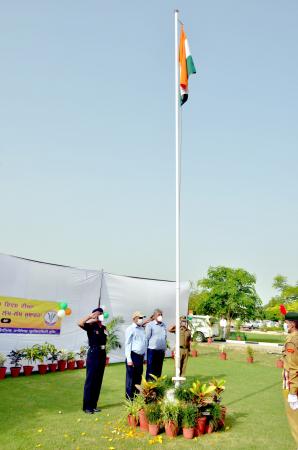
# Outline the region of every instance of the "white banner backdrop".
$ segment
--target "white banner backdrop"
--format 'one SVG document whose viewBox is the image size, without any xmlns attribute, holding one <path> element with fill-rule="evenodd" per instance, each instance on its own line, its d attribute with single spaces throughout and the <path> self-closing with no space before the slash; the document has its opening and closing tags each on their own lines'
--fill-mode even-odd
<svg viewBox="0 0 298 450">
<path fill-rule="evenodd" d="M 133 312 L 139 310 L 148 317 L 152 314 L 155 308 L 160 308 L 163 312 L 166 325 L 175 324 L 175 282 L 146 279 L 114 275 L 104 272 L 101 287 L 101 305 L 105 306 L 110 315 L 109 319 L 120 315 L 125 321 L 121 327 L 120 334 L 122 345 L 124 342 L 124 336 L 125 330 L 131 323 L 131 317 Z M 183 282 L 181 285 L 181 307 L 180 311 L 181 315 L 187 315 L 189 292 L 189 283 Z M 123 346 L 121 350 L 111 353 L 111 361 L 124 361 L 124 350 Z M 175 335 L 169 333 L 168 337 L 171 348 L 175 347 L 174 346 Z"/>
<path fill-rule="evenodd" d="M 38 343 L 50 342 L 59 348 L 65 348 L 69 350 L 76 350 L 87 341 L 85 333 L 78 328 L 77 319 L 84 316 L 98 305 L 102 275 L 101 271 L 86 270 L 37 262 L 16 257 L 0 254 L 0 297 L 13 297 L 34 300 L 57 302 L 66 301 L 72 311 L 71 315 L 64 318 L 61 325 L 61 333 L 54 335 L 30 334 L 0 334 L 0 352 L 6 354 L 13 349 L 18 349 Z"/>
<path fill-rule="evenodd" d="M 124 335 L 126 327 L 131 324 L 131 314 L 138 309 L 148 317 L 152 314 L 155 308 L 161 309 L 164 314 L 164 320 L 167 326 L 175 323 L 175 282 L 139 278 L 115 275 L 100 271 L 79 269 L 29 260 L 17 257 L 0 254 L 0 297 L 57 302 L 67 302 L 73 313 L 69 316 L 65 317 L 62 321 L 60 334 L 34 334 L 0 333 L 0 353 L 6 354 L 13 350 L 31 346 L 38 343 L 49 342 L 53 343 L 57 348 L 77 351 L 82 344 L 87 344 L 87 337 L 86 332 L 80 329 L 77 324 L 78 320 L 87 315 L 100 303 L 110 315 L 108 320 L 120 315 L 124 320 L 119 333 L 122 349 L 111 353 L 111 361 L 124 361 Z M 181 314 L 187 314 L 187 309 L 189 293 L 189 284 L 184 282 L 181 285 Z M 169 335 L 169 340 L 172 348 L 174 345 L 174 335 Z"/>
</svg>

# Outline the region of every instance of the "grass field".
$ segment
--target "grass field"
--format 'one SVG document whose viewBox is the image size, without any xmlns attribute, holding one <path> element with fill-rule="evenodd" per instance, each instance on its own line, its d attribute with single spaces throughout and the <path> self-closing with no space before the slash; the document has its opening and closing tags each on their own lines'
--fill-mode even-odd
<svg viewBox="0 0 298 450">
<path fill-rule="evenodd" d="M 275 356 L 259 352 L 255 355 L 256 360 L 254 364 L 246 364 L 246 354 L 240 350 L 230 350 L 227 361 L 218 360 L 217 349 L 201 345 L 199 357 L 190 359 L 188 367 L 188 374 L 206 380 L 214 376 L 226 379 L 226 390 L 223 401 L 228 409 L 225 431 L 211 434 L 187 442 L 181 435 L 173 441 L 162 434 L 159 439 L 153 439 L 147 434 L 130 432 L 125 424 L 123 402 L 125 368 L 123 364 L 111 365 L 106 369 L 100 403 L 103 412 L 93 415 L 85 415 L 81 410 L 82 392 L 85 375 L 85 370 L 70 371 L 42 376 L 37 374 L 27 378 L 23 377 L 15 379 L 8 378 L 0 382 L 0 450 L 22 450 L 38 448 L 53 450 L 64 449 L 83 450 L 88 449 L 107 450 L 160 448 L 173 449 L 225 449 L 254 450 L 266 448 L 272 450 L 295 450 L 295 445 L 289 431 L 284 411 L 281 388 L 281 371 L 275 367 Z M 173 372 L 173 360 L 167 360 L 164 365 L 164 373 L 171 376 Z"/>
<path fill-rule="evenodd" d="M 240 337 L 241 335 L 242 340 L 245 340 L 253 342 L 261 342 L 278 343 L 283 344 L 285 341 L 285 335 L 281 334 L 276 334 L 264 333 L 244 332 L 240 332 Z M 236 340 L 236 332 L 231 332 L 229 339 Z"/>
</svg>

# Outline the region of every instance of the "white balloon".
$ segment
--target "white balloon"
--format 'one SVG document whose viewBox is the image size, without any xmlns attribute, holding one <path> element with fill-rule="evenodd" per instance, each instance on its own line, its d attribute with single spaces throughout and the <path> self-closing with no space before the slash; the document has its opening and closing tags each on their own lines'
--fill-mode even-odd
<svg viewBox="0 0 298 450">
<path fill-rule="evenodd" d="M 57 315 L 61 320 L 65 315 L 65 310 L 62 309 L 58 311 Z"/>
</svg>

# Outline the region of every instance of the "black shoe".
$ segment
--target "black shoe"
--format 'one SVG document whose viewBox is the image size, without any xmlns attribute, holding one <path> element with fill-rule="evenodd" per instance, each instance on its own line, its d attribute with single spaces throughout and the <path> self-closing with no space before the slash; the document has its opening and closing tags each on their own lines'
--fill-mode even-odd
<svg viewBox="0 0 298 450">
<path fill-rule="evenodd" d="M 86 413 L 87 414 L 94 414 L 94 410 L 87 409 L 83 411 Z"/>
<path fill-rule="evenodd" d="M 101 412 L 101 409 L 100 408 L 97 408 L 93 409 L 93 411 L 94 413 Z"/>
</svg>

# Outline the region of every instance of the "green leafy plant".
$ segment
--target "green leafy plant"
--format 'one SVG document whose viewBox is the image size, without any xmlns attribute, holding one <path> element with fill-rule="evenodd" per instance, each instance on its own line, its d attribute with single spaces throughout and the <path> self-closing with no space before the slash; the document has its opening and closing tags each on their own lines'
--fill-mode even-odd
<svg viewBox="0 0 298 450">
<path fill-rule="evenodd" d="M 197 418 L 198 416 L 198 409 L 196 405 L 192 404 L 187 404 L 183 407 L 182 414 L 182 426 L 185 428 L 191 428 L 195 427 Z"/>
<path fill-rule="evenodd" d="M 127 399 L 126 398 L 124 405 L 127 415 L 131 415 L 133 417 L 138 418 L 139 406 L 135 400 Z"/>
<path fill-rule="evenodd" d="M 23 358 L 26 359 L 29 366 L 32 365 L 35 360 L 35 349 L 34 351 L 33 347 L 27 347 L 23 349 L 22 350 L 23 354 Z"/>
<path fill-rule="evenodd" d="M 149 424 L 159 424 L 161 421 L 161 407 L 160 403 L 151 403 L 147 405 L 145 410 L 146 416 L 148 420 Z"/>
<path fill-rule="evenodd" d="M 162 419 L 164 423 L 173 422 L 177 427 L 180 421 L 181 413 L 181 407 L 177 404 L 170 402 L 164 402 L 162 406 Z"/>
<path fill-rule="evenodd" d="M 209 385 L 209 386 L 205 383 L 202 384 L 198 379 L 195 383 L 194 381 L 191 388 L 190 387 L 190 391 L 193 395 L 193 398 L 194 402 L 198 405 L 200 409 L 209 404 L 212 403 L 213 399 L 213 395 L 216 389 L 217 388 L 213 385 Z"/>
<path fill-rule="evenodd" d="M 47 351 L 48 349 L 47 356 L 48 360 L 51 361 L 52 365 L 56 361 L 58 360 L 59 352 L 57 348 L 52 344 L 47 344 Z"/>
<path fill-rule="evenodd" d="M 70 362 L 75 361 L 75 352 L 71 351 L 70 351 L 68 352 L 67 353 L 67 361 Z"/>
<path fill-rule="evenodd" d="M 21 366 L 20 361 L 22 360 L 23 356 L 23 350 L 21 349 L 19 350 L 12 350 L 7 356 L 10 360 L 10 364 L 14 367 L 19 367 Z"/>
<path fill-rule="evenodd" d="M 32 352 L 32 360 L 35 361 L 39 361 L 42 365 L 44 362 L 44 360 L 47 355 L 47 353 L 45 345 L 36 344 L 31 348 Z"/>
<path fill-rule="evenodd" d="M 221 416 L 222 414 L 220 405 L 217 403 L 213 403 L 208 407 L 208 411 L 210 415 L 209 422 L 210 423 L 213 425 L 213 429 L 216 430 L 218 429 L 219 425 L 219 421 L 221 418 Z"/>
<path fill-rule="evenodd" d="M 247 352 L 247 356 L 251 358 L 253 358 L 254 354 L 254 350 L 251 346 L 247 346 L 246 350 Z"/>
<path fill-rule="evenodd" d="M 121 347 L 121 343 L 120 339 L 118 335 L 119 330 L 119 326 L 123 323 L 124 323 L 124 319 L 120 316 L 113 318 L 111 321 L 106 324 L 106 326 L 108 333 L 106 344 L 106 351 L 107 355 L 113 350 L 120 349 Z"/>
<path fill-rule="evenodd" d="M 157 401 L 163 397 L 168 386 L 167 380 L 167 376 L 158 377 L 151 375 L 154 380 L 147 381 L 143 376 L 142 380 L 141 385 L 136 385 L 136 387 L 140 393 L 144 400 L 146 404 Z"/>
<path fill-rule="evenodd" d="M 219 403 L 221 400 L 221 396 L 225 389 L 225 380 L 221 379 L 222 380 L 218 380 L 214 378 L 209 382 L 209 385 L 214 387 L 215 388 L 213 394 L 213 400 L 217 403 Z"/>
<path fill-rule="evenodd" d="M 60 349 L 58 353 L 58 356 L 59 360 L 64 361 L 68 360 L 67 359 L 68 351 L 64 349 Z"/>
<path fill-rule="evenodd" d="M 142 408 L 143 410 L 145 405 L 144 397 L 143 399 L 142 395 L 138 394 L 134 396 L 133 400 L 134 404 L 136 407 L 139 412 Z"/>
<path fill-rule="evenodd" d="M 175 398 L 181 402 L 183 402 L 188 403 L 193 401 L 194 397 L 193 393 L 190 390 L 191 385 L 192 387 L 192 383 L 188 382 L 185 382 L 175 389 Z"/>
<path fill-rule="evenodd" d="M 80 349 L 76 354 L 79 358 L 80 359 L 82 360 L 86 358 L 87 354 L 88 346 L 84 345 L 83 344 L 80 348 Z"/>
<path fill-rule="evenodd" d="M 4 367 L 4 365 L 6 361 L 7 358 L 6 357 L 4 354 L 0 353 L 0 367 Z"/>
</svg>

